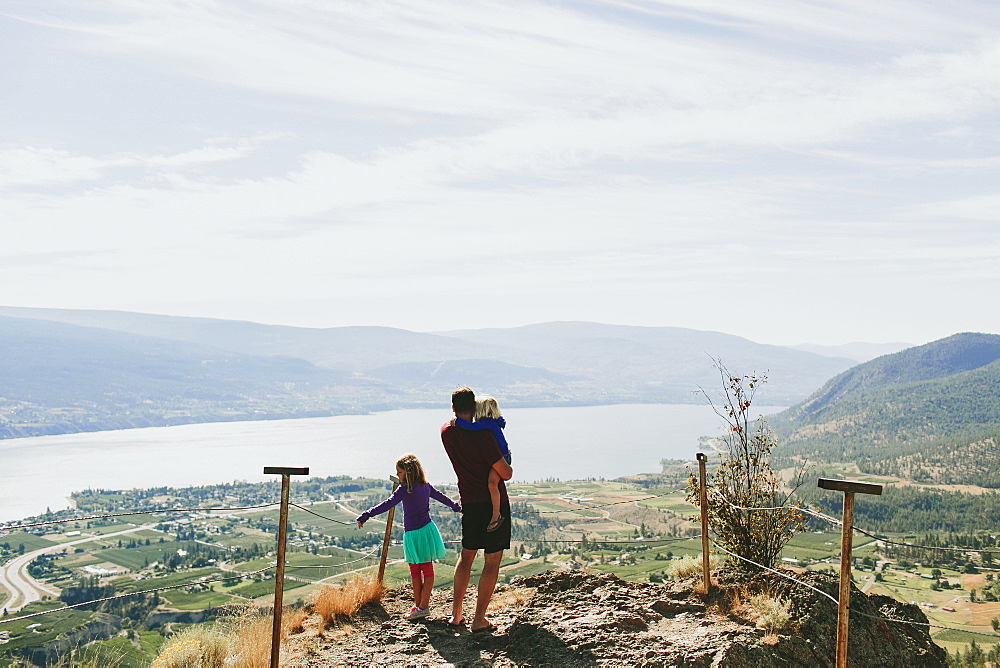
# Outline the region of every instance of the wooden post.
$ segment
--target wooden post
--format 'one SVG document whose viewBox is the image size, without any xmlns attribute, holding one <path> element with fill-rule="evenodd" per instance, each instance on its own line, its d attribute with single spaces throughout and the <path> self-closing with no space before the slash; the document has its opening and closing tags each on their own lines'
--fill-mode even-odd
<svg viewBox="0 0 1000 668">
<path fill-rule="evenodd" d="M 283 588 L 286 542 L 286 529 L 288 513 L 290 475 L 309 475 L 309 468 L 269 467 L 264 467 L 263 474 L 280 474 L 282 478 L 281 500 L 279 518 L 279 528 L 277 540 L 277 568 L 275 578 L 272 632 L 270 668 L 275 668 L 279 667 Z"/>
<path fill-rule="evenodd" d="M 702 531 L 703 582 L 703 593 L 708 594 L 711 586 L 709 542 L 708 515 L 706 471 L 707 457 L 704 453 L 697 453 L 697 458 L 699 465 L 699 501 Z"/>
<path fill-rule="evenodd" d="M 839 585 L 836 663 L 836 668 L 846 668 L 848 653 L 849 610 L 851 571 L 851 559 L 853 532 L 854 493 L 881 495 L 883 486 L 874 484 L 834 479 L 820 478 L 817 483 L 820 488 L 844 492 L 844 497 Z"/>
<path fill-rule="evenodd" d="M 383 581 L 387 557 L 391 531 L 394 517 L 395 507 L 389 509 L 384 537 L 383 544 L 378 573 L 378 581 L 380 585 Z M 393 484 L 392 490 L 395 492 L 400 483 L 399 479 L 394 476 L 389 476 Z"/>
</svg>

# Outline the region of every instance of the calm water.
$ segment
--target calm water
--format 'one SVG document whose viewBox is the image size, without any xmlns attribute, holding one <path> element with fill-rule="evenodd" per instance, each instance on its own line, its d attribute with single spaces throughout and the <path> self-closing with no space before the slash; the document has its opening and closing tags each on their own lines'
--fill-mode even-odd
<svg viewBox="0 0 1000 668">
<path fill-rule="evenodd" d="M 277 477 L 261 474 L 264 466 L 309 466 L 311 475 L 323 477 L 336 475 L 384 477 L 394 472 L 394 462 L 401 453 L 413 452 L 421 459 L 431 481 L 454 483 L 454 474 L 440 443 L 439 428 L 452 414 L 447 410 L 403 410 L 366 415 L 272 421 L 205 424 L 53 436 L 0 441 L 0 521 L 8 521 L 67 507 L 69 493 L 88 488 L 123 489 L 163 486 L 177 487 L 247 480 L 260 481 Z M 615 405 L 592 407 L 512 409 L 503 411 L 509 423 L 505 432 L 512 451 L 515 480 L 610 478 L 644 472 L 659 472 L 661 458 L 694 459 L 700 435 L 717 435 L 721 421 L 707 405 Z M 781 409 L 760 407 L 765 414 Z"/>
</svg>

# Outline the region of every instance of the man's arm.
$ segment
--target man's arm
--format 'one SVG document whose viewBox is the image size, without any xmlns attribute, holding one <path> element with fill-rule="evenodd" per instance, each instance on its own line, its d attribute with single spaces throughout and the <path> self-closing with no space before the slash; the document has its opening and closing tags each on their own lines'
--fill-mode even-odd
<svg viewBox="0 0 1000 668">
<path fill-rule="evenodd" d="M 502 480 L 506 481 L 511 479 L 513 474 L 512 467 L 508 464 L 504 458 L 501 458 L 492 465 L 492 467 L 499 475 Z"/>
</svg>

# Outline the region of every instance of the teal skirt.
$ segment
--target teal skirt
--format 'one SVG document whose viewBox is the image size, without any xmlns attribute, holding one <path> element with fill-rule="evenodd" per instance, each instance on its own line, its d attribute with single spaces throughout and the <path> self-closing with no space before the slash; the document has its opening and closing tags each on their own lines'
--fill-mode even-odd
<svg viewBox="0 0 1000 668">
<path fill-rule="evenodd" d="M 418 529 L 404 532 L 403 540 L 404 556 L 407 563 L 414 564 L 425 563 L 445 558 L 447 555 L 442 538 L 436 525 L 432 521 Z"/>
</svg>

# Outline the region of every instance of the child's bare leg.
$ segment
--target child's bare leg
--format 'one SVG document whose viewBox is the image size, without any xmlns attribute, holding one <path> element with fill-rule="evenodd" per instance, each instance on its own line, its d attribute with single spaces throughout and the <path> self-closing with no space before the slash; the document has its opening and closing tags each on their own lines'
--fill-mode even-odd
<svg viewBox="0 0 1000 668">
<path fill-rule="evenodd" d="M 496 470 L 491 470 L 489 476 L 488 484 L 492 507 L 491 524 L 496 522 L 498 520 L 500 513 L 500 494 L 498 484 L 499 486 L 500 477 Z"/>
</svg>

